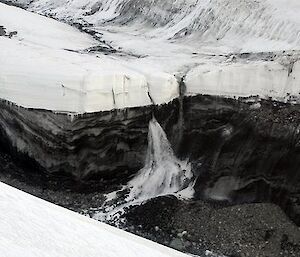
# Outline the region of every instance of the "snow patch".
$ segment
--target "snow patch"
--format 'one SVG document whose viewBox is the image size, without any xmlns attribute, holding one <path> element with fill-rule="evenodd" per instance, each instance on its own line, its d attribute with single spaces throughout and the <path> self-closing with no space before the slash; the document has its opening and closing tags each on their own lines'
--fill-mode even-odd
<svg viewBox="0 0 300 257">
<path fill-rule="evenodd" d="M 51 257 L 55 256 L 66 257 L 80 257 L 84 256 L 95 257 L 138 257 L 142 256 L 149 257 L 172 257 L 183 257 L 187 255 L 139 237 L 120 230 L 65 209 L 42 200 L 6 185 L 0 182 L 0 209 L 2 210 L 0 214 L 0 248 L 1 256 L 10 257 L 17 257 L 21 256 L 32 257 Z"/>
</svg>

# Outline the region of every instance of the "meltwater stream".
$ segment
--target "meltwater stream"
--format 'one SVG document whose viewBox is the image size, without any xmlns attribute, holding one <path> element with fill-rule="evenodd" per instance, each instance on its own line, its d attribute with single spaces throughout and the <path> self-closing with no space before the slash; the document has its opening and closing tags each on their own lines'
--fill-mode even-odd
<svg viewBox="0 0 300 257">
<path fill-rule="evenodd" d="M 119 190 L 106 195 L 106 200 L 102 207 L 94 213 L 93 218 L 103 221 L 113 221 L 117 226 L 121 224 L 120 216 L 125 213 L 126 209 L 132 206 L 141 204 L 155 197 L 166 195 L 174 195 L 180 198 L 192 198 L 194 193 L 194 188 L 193 175 L 190 163 L 186 160 L 179 160 L 175 155 L 164 131 L 154 117 L 149 123 L 148 144 L 147 154 L 144 167 L 139 171 L 135 177 Z"/>
</svg>

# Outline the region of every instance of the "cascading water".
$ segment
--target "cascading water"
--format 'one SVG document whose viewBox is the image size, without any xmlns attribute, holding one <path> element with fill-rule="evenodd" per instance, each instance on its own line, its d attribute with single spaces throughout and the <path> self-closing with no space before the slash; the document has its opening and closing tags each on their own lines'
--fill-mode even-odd
<svg viewBox="0 0 300 257">
<path fill-rule="evenodd" d="M 107 199 L 101 209 L 93 217 L 93 218 L 104 221 L 105 220 L 112 220 L 116 221 L 120 215 L 124 213 L 126 208 L 143 203 L 144 202 L 155 197 L 166 195 L 174 195 L 183 198 L 192 198 L 194 193 L 193 184 L 193 175 L 190 164 L 187 160 L 183 161 L 179 160 L 175 155 L 164 131 L 154 117 L 149 123 L 148 142 L 147 156 L 146 158 L 145 165 L 129 183 L 120 190 L 107 195 Z"/>
<path fill-rule="evenodd" d="M 175 156 L 165 133 L 158 122 L 154 118 L 149 122 L 148 144 L 148 148 L 146 162 L 144 168 L 140 170 L 136 177 L 131 180 L 128 184 L 130 191 L 127 201 L 144 201 L 159 196 L 177 193 L 188 187 L 193 176 L 191 169 L 191 165 L 186 161 L 180 161 Z"/>
</svg>

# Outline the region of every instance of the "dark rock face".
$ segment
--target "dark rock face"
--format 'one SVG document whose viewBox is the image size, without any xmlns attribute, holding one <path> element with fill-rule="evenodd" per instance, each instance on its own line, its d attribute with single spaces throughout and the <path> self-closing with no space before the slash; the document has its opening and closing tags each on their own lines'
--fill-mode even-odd
<svg viewBox="0 0 300 257">
<path fill-rule="evenodd" d="M 72 118 L 65 114 L 56 114 L 52 112 L 40 110 L 31 110 L 17 107 L 6 102 L 0 102 L 1 111 L 0 116 L 0 140 L 2 149 L 11 153 L 19 160 L 26 162 L 34 163 L 35 168 L 37 168 L 48 173 L 68 173 L 78 179 L 86 179 L 94 175 L 104 178 L 115 178 L 126 174 L 135 172 L 143 166 L 147 143 L 148 123 L 152 116 L 152 109 L 147 107 L 143 108 L 137 108 L 81 115 Z M 168 116 L 165 123 L 172 119 L 172 117 L 177 115 L 176 110 L 176 103 L 159 107 L 153 112 L 158 112 L 161 117 Z"/>
<path fill-rule="evenodd" d="M 300 148 L 299 141 L 300 107 L 265 101 L 261 103 L 261 107 L 257 109 L 245 102 L 228 99 L 205 97 L 197 97 L 187 99 L 184 106 L 185 128 L 184 136 L 182 141 L 181 154 L 187 154 L 195 164 L 195 171 L 199 176 L 195 187 L 197 196 L 217 200 L 223 200 L 235 203 L 270 201 L 277 203 L 285 210 L 296 223 L 300 225 L 300 201 Z"/>
<path fill-rule="evenodd" d="M 273 202 L 280 205 L 296 223 L 300 225 L 300 107 L 267 101 L 252 102 L 248 99 L 238 100 L 207 96 L 183 97 L 166 105 L 145 107 L 88 114 L 71 117 L 65 114 L 56 114 L 46 111 L 20 108 L 3 101 L 0 104 L 0 147 L 3 151 L 8 152 L 18 160 L 43 172 L 54 174 L 69 174 L 79 181 L 98 178 L 104 180 L 113 179 L 117 185 L 123 178 L 128 178 L 143 166 L 147 144 L 148 123 L 154 114 L 166 132 L 178 156 L 182 158 L 189 158 L 193 166 L 193 171 L 197 179 L 195 187 L 196 198 L 237 204 L 248 202 Z"/>
</svg>

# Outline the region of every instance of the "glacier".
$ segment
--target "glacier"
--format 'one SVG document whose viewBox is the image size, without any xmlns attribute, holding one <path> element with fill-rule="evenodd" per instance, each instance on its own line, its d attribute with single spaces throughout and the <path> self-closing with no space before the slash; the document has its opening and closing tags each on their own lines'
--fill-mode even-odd
<svg viewBox="0 0 300 257">
<path fill-rule="evenodd" d="M 158 104 L 170 101 L 177 96 L 177 82 L 173 75 L 162 72 L 153 75 L 136 71 L 123 65 L 120 61 L 102 56 L 93 56 L 89 54 L 81 54 L 75 52 L 95 46 L 97 42 L 91 37 L 82 33 L 71 27 L 42 16 L 28 12 L 18 8 L 0 4 L 0 23 L 9 31 L 17 31 L 17 35 L 12 38 L 0 37 L 1 50 L 0 57 L 1 61 L 0 74 L 0 97 L 24 107 L 52 110 L 57 112 L 82 113 L 149 105 L 154 101 Z M 149 97 L 151 85 L 157 89 L 151 98 Z"/>
<path fill-rule="evenodd" d="M 32 193 L 68 207 L 70 202 L 76 205 L 77 201 L 60 199 L 60 194 L 75 195 L 66 185 L 84 190 L 81 195 L 96 189 L 96 198 L 110 192 L 108 200 L 119 201 L 118 189 L 125 184 L 130 194 L 128 200 L 139 205 L 127 212 L 136 227 L 150 224 L 155 240 L 163 228 L 173 230 L 171 220 L 177 222 L 177 229 L 186 224 L 190 231 L 200 224 L 204 228 L 194 235 L 194 245 L 188 245 L 187 252 L 198 247 L 232 255 L 235 251 L 256 256 L 260 246 L 268 244 L 267 248 L 260 249 L 263 256 L 272 256 L 281 251 L 277 245 L 297 256 L 299 252 L 298 227 L 300 223 L 300 153 L 299 149 L 300 99 L 300 5 L 298 0 L 175 0 L 0 0 L 0 168 L 8 173 L 2 176 L 14 185 L 18 185 L 14 176 L 20 176 L 28 184 L 33 172 L 47 181 L 53 179 L 60 192 L 33 189 Z M 65 220 L 58 224 L 53 217 L 57 209 L 62 220 L 67 211 L 39 201 L 0 183 L 0 204 L 11 213 L 0 221 L 0 226 L 11 233 L 0 244 L 13 245 L 10 249 L 29 251 L 24 245 L 14 249 L 15 234 L 8 227 L 12 227 L 22 235 L 29 235 L 36 219 L 37 227 L 50 226 L 49 242 L 67 247 L 61 252 L 68 257 L 70 241 L 80 240 L 83 232 L 95 245 L 83 255 L 98 255 L 98 242 L 91 230 L 105 237 L 116 232 L 121 238 L 111 238 L 120 245 L 127 236 L 115 229 L 102 234 L 107 227 L 71 213 L 71 221 L 77 224 L 94 223 L 82 229 Z M 212 215 L 208 202 L 218 205 L 227 204 L 236 206 L 223 209 L 222 215 L 213 222 L 205 217 Z M 228 231 L 219 233 L 219 220 L 226 220 L 229 210 L 237 215 L 230 215 Z M 261 212 L 265 218 L 275 217 L 267 227 L 257 224 L 255 215 Z M 40 246 L 36 251 L 39 257 L 46 246 L 30 236 L 30 242 Z M 57 243 L 57 234 L 52 229 L 53 225 L 61 229 L 64 239 Z M 250 236 L 269 239 L 249 241 L 248 233 L 253 226 L 257 228 Z M 192 200 L 183 201 L 176 191 L 194 196 Z M 276 223 L 289 238 L 272 231 Z M 132 236 L 125 248 L 110 247 L 125 252 L 134 240 Z M 241 225 L 246 227 L 245 234 L 233 234 Z M 152 256 L 156 245 L 144 250 Z M 172 186 L 164 188 L 158 179 L 163 180 Z M 16 167 L 7 166 L 6 155 Z M 236 218 L 243 222 L 236 228 L 234 223 Z M 240 215 L 239 204 L 243 204 L 244 215 Z M 174 217 L 171 210 L 177 210 L 180 216 Z M 38 228 L 33 231 L 38 238 L 41 232 Z M 16 202 L 16 206 L 10 206 L 7 199 Z M 199 237 L 208 243 L 199 244 Z M 7 250 L 7 254 L 20 254 L 15 252 Z M 92 207 L 90 214 L 98 208 Z M 29 221 L 30 229 L 24 224 Z M 100 197 L 95 202 L 102 203 Z M 106 254 L 114 254 L 113 249 Z M 207 256 L 215 255 L 207 251 Z M 259 202 L 263 205 L 250 205 Z M 10 216 L 19 222 L 11 221 Z M 160 242 L 166 244 L 163 237 Z M 171 214 L 166 216 L 164 210 Z"/>
<path fill-rule="evenodd" d="M 10 145 L 10 151 L 17 155 L 24 155 L 34 161 L 43 170 L 50 173 L 67 172 L 80 179 L 97 174 L 115 174 L 128 170 L 135 172 L 142 168 L 146 152 L 147 126 L 153 112 L 168 134 L 172 145 L 179 150 L 183 133 L 198 126 L 197 118 L 188 121 L 192 108 L 212 108 L 201 101 L 208 96 L 208 102 L 223 97 L 248 101 L 250 110 L 252 100 L 258 108 L 268 105 L 261 104 L 259 99 L 272 100 L 290 104 L 299 104 L 300 54 L 299 50 L 300 34 L 298 13 L 300 9 L 298 1 L 290 0 L 287 6 L 283 0 L 236 1 L 194 0 L 163 1 L 159 0 L 136 1 L 131 0 L 49 1 L 42 0 L 26 1 L 11 0 L 0 4 L 0 24 L 3 28 L 0 38 L 0 85 L 1 111 L 0 117 L 2 145 Z M 228 102 L 222 105 L 239 112 L 235 104 Z M 12 3 L 24 8 L 18 8 L 4 3 Z M 197 103 L 190 97 L 195 97 L 202 103 Z M 293 127 L 292 131 L 297 135 L 297 129 Z"/>
<path fill-rule="evenodd" d="M 232 2 L 227 0 L 185 1 L 134 1 L 130 0 L 58 1 L 34 0 L 36 1 L 8 1 L 23 6 L 30 12 L 2 4 L 0 6 L 0 24 L 10 31 L 19 33 L 11 38 L 0 36 L 1 50 L 0 85 L 0 97 L 23 107 L 45 109 L 59 112 L 78 113 L 95 112 L 108 110 L 168 103 L 179 96 L 179 84 L 182 79 L 186 85 L 186 95 L 204 94 L 231 97 L 242 97 L 259 96 L 285 102 L 299 102 L 299 58 L 300 34 L 298 13 L 300 9 L 299 2 L 290 0 L 288 5 L 282 0 L 271 1 L 269 0 Z M 81 32 L 69 26 L 33 13 L 38 13 L 78 27 Z"/>
</svg>

